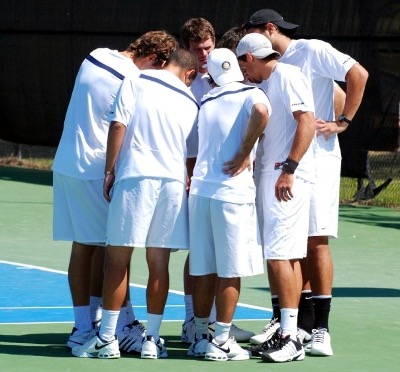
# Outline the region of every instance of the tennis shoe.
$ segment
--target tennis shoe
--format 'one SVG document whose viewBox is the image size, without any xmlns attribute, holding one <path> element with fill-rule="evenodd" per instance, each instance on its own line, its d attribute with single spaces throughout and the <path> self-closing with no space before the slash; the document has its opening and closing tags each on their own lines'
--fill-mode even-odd
<svg viewBox="0 0 400 372">
<path fill-rule="evenodd" d="M 196 328 L 195 323 L 194 317 L 193 317 L 187 321 L 184 322 L 182 326 L 181 339 L 182 343 L 192 344 L 194 337 Z"/>
<path fill-rule="evenodd" d="M 312 336 L 306 331 L 301 328 L 298 328 L 297 331 L 297 335 L 298 341 L 302 344 L 304 349 L 306 353 L 310 351 L 311 347 Z"/>
<path fill-rule="evenodd" d="M 72 354 L 77 357 L 84 358 L 92 358 L 109 359 L 113 359 L 120 358 L 120 354 L 118 342 L 116 335 L 112 341 L 104 341 L 99 338 L 98 333 L 96 335 L 89 339 L 85 344 L 80 346 L 76 346 L 72 348 Z"/>
<path fill-rule="evenodd" d="M 82 346 L 87 340 L 91 338 L 95 335 L 95 331 L 93 329 L 91 330 L 87 330 L 83 332 L 79 331 L 76 327 L 73 327 L 73 328 L 70 335 L 66 345 L 68 351 L 71 351 L 73 347 L 78 346 Z"/>
<path fill-rule="evenodd" d="M 208 335 L 204 334 L 202 334 L 201 338 L 197 339 L 197 338 L 196 334 L 192 343 L 188 350 L 187 355 L 189 356 L 193 356 L 199 358 L 204 358 L 205 355 L 207 350 L 208 343 L 210 342 L 209 337 Z"/>
<path fill-rule="evenodd" d="M 270 323 L 266 324 L 266 325 L 263 330 L 259 334 L 255 335 L 250 338 L 250 343 L 253 344 L 257 345 L 262 344 L 266 341 L 270 339 L 280 327 L 280 323 L 276 317 L 275 319 L 271 319 Z"/>
<path fill-rule="evenodd" d="M 299 341 L 291 339 L 289 334 L 284 337 L 280 333 L 278 338 L 273 346 L 266 351 L 262 352 L 261 357 L 263 361 L 268 362 L 278 362 L 278 363 L 303 360 L 305 356 L 305 353 L 302 345 Z"/>
<path fill-rule="evenodd" d="M 142 338 L 145 337 L 146 333 L 146 329 L 143 323 L 142 324 L 139 320 L 135 320 L 131 325 L 131 332 L 135 334 L 136 334 Z"/>
<path fill-rule="evenodd" d="M 326 328 L 317 328 L 319 329 L 314 329 L 311 338 L 310 355 L 319 356 L 332 356 L 333 354 L 331 343 L 331 338 Z"/>
<path fill-rule="evenodd" d="M 240 328 L 234 324 L 232 324 L 230 329 L 229 336 L 230 337 L 234 337 L 237 342 L 245 342 L 249 341 L 250 338 L 255 335 L 253 332 L 244 330 Z M 214 337 L 215 331 L 215 322 L 209 324 L 208 328 L 210 333 L 212 337 Z"/>
<path fill-rule="evenodd" d="M 236 361 L 246 360 L 250 359 L 250 352 L 247 350 L 241 348 L 237 343 L 234 337 L 230 337 L 224 344 L 220 345 L 213 339 L 208 344 L 206 349 L 205 358 L 206 360 L 217 361 L 229 361 L 227 360 Z"/>
<path fill-rule="evenodd" d="M 139 332 L 139 330 L 131 325 L 127 325 L 129 326 L 125 326 L 122 332 L 118 334 L 118 338 L 119 348 L 121 353 L 132 354 L 140 354 L 142 347 L 142 342 L 144 335 L 144 333 L 142 337 L 142 332 Z"/>
<path fill-rule="evenodd" d="M 250 344 L 249 348 L 249 352 L 250 350 L 252 356 L 255 356 L 260 357 L 263 352 L 268 350 L 275 346 L 279 341 L 280 335 L 280 329 L 278 329 L 272 336 L 272 337 L 265 341 L 261 344 Z"/>
<path fill-rule="evenodd" d="M 164 345 L 161 341 L 161 339 L 155 341 L 153 337 L 151 336 L 146 336 L 143 340 L 141 352 L 141 358 L 144 359 L 156 359 L 169 357 L 168 356 L 167 350 Z"/>
</svg>

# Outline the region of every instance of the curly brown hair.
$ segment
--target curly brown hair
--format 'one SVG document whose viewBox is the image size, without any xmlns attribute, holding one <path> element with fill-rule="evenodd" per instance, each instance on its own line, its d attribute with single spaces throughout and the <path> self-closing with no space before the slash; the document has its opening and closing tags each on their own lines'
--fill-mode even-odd
<svg viewBox="0 0 400 372">
<path fill-rule="evenodd" d="M 160 66 L 169 59 L 171 53 L 179 48 L 179 44 L 175 37 L 163 30 L 158 31 L 150 31 L 144 34 L 130 44 L 126 51 L 132 53 L 137 57 L 143 58 L 156 53 L 157 57 L 155 63 Z"/>
</svg>

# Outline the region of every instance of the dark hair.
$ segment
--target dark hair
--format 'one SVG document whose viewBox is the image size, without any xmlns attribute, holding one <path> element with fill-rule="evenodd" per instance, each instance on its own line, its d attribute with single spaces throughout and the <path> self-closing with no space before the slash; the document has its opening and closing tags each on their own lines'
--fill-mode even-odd
<svg viewBox="0 0 400 372">
<path fill-rule="evenodd" d="M 186 49 L 180 48 L 172 52 L 167 62 L 167 64 L 174 64 L 179 66 L 186 70 L 194 70 L 198 73 L 199 67 L 199 63 L 197 58 L 194 53 Z"/>
<path fill-rule="evenodd" d="M 230 29 L 223 34 L 217 45 L 217 48 L 226 48 L 232 50 L 236 48 L 238 44 L 242 37 L 246 35 L 246 31 L 243 27 L 235 26 Z"/>
<path fill-rule="evenodd" d="M 181 28 L 180 35 L 182 42 L 184 48 L 189 49 L 189 42 L 200 42 L 209 38 L 215 43 L 215 32 L 213 27 L 209 21 L 203 18 L 199 17 L 200 18 L 191 18 L 185 22 Z"/>
</svg>

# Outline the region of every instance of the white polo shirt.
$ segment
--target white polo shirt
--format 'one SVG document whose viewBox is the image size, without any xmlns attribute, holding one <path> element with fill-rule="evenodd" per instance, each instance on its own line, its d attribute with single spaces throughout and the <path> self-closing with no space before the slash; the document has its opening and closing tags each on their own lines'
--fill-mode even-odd
<svg viewBox="0 0 400 372">
<path fill-rule="evenodd" d="M 275 164 L 280 163 L 286 160 L 292 147 L 298 123 L 293 116 L 293 112 L 298 111 L 310 112 L 314 113 L 314 104 L 311 90 L 308 82 L 298 67 L 279 62 L 269 78 L 261 83 L 260 85 L 266 92 L 271 104 L 273 111 L 269 118 L 266 129 L 264 130 L 265 136 L 261 143 L 263 147 L 262 149 L 261 164 L 260 169 L 261 173 L 271 173 L 276 171 Z M 302 158 L 296 170 L 296 175 L 307 181 L 314 182 L 314 163 L 311 145 Z"/>
<path fill-rule="evenodd" d="M 314 39 L 309 40 L 303 39 L 298 40 L 292 40 L 288 48 L 278 61 L 299 67 L 310 83 L 313 93 L 316 118 L 321 118 L 327 121 L 333 121 L 335 116 L 334 109 L 334 81 L 345 81 L 345 77 L 350 68 L 357 63 L 354 59 L 332 47 L 330 44 L 323 41 Z M 340 148 L 336 133 L 327 140 L 322 136 L 315 137 L 314 150 L 317 154 L 331 154 L 340 157 Z"/>
<path fill-rule="evenodd" d="M 141 74 L 132 87 L 132 93 L 133 101 L 129 102 L 122 100 L 118 100 L 109 119 L 127 125 L 126 133 L 124 139 L 116 165 L 116 181 L 132 177 L 149 177 L 174 179 L 186 184 L 186 166 L 185 162 L 187 155 L 195 150 L 187 149 L 187 142 L 192 135 L 197 136 L 196 128 L 198 111 L 198 105 L 193 95 L 189 89 L 177 76 L 166 70 L 148 70 Z"/>
<path fill-rule="evenodd" d="M 199 117 L 198 129 L 199 135 L 199 151 L 191 183 L 190 194 L 197 195 L 234 203 L 253 203 L 255 199 L 255 188 L 251 170 L 245 170 L 240 175 L 232 177 L 223 173 L 223 164 L 233 158 L 239 149 L 244 136 L 253 106 L 258 103 L 266 105 L 271 114 L 271 106 L 267 97 L 263 91 L 255 87 L 251 87 L 238 82 L 234 82 L 223 86 L 212 89 L 208 94 L 203 97 Z M 253 151 L 251 162 L 253 161 L 255 151 Z"/>
<path fill-rule="evenodd" d="M 65 119 L 63 132 L 61 138 L 52 167 L 53 171 L 72 177 L 83 179 L 103 179 L 107 139 L 109 126 L 108 115 L 120 86 L 125 76 L 132 74 L 139 75 L 139 70 L 130 58 L 124 56 L 116 50 L 105 48 L 97 48 L 82 63 L 78 72 Z"/>
</svg>

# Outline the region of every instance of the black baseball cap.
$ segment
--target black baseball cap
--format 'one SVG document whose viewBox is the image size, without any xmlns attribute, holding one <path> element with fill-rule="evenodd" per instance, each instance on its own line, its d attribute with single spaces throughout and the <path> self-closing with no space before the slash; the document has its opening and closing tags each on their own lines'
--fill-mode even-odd
<svg viewBox="0 0 400 372">
<path fill-rule="evenodd" d="M 284 21 L 283 17 L 277 12 L 271 9 L 262 9 L 257 11 L 251 15 L 248 22 L 244 26 L 245 30 L 246 29 L 263 25 L 269 22 L 273 23 L 283 29 L 291 30 L 298 29 L 299 25 L 292 23 Z"/>
</svg>

